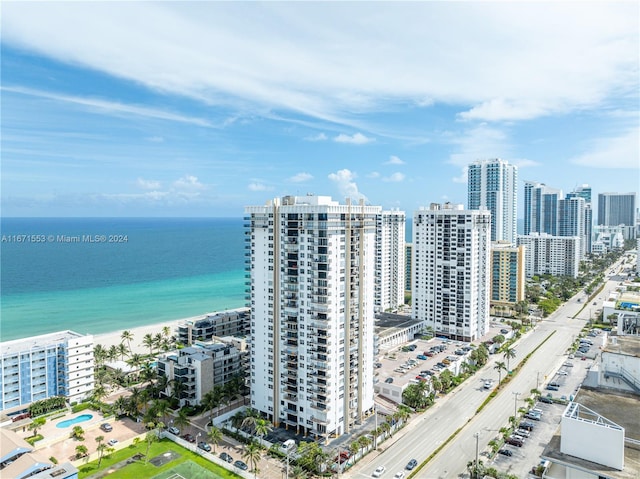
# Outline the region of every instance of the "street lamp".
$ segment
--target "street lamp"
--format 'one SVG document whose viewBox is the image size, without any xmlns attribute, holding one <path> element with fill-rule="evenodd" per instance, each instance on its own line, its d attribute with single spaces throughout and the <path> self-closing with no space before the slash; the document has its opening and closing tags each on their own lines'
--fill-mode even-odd
<svg viewBox="0 0 640 479">
<path fill-rule="evenodd" d="M 517 417 L 517 404 L 518 396 L 522 393 L 516 392 L 512 392 L 512 393 L 514 396 L 514 425 Z"/>
<path fill-rule="evenodd" d="M 479 453 L 479 432 L 475 432 L 474 436 L 476 440 L 476 447 L 475 464 L 475 468 L 474 466 L 475 472 L 475 478 L 477 479 L 478 475 L 478 463 L 479 457 L 478 459 Z"/>
<path fill-rule="evenodd" d="M 378 425 L 377 410 L 375 402 L 374 404 L 374 410 L 375 420 L 374 439 L 374 450 L 377 450 L 378 430 Z"/>
</svg>

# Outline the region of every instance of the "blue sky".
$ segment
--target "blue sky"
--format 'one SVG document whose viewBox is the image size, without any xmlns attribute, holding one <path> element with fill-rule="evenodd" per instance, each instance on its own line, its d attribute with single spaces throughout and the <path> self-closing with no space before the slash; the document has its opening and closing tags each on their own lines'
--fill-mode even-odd
<svg viewBox="0 0 640 479">
<path fill-rule="evenodd" d="M 637 2 L 414 2 L 410 3 L 360 2 L 9 2 L 2 5 L 1 159 L 2 216 L 243 216 L 243 207 L 288 194 L 330 195 L 337 199 L 364 197 L 369 203 L 411 212 L 432 202 L 466 203 L 465 166 L 476 159 L 501 157 L 519 166 L 519 180 L 536 180 L 567 191 L 586 182 L 597 192 L 638 192 L 640 183 L 639 120 L 640 9 Z"/>
</svg>

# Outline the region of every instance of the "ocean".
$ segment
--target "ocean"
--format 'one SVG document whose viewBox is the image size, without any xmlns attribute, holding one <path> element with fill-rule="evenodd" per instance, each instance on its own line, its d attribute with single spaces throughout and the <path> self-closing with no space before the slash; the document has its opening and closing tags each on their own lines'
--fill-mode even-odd
<svg viewBox="0 0 640 479">
<path fill-rule="evenodd" d="M 4 341 L 68 329 L 81 333 L 99 334 L 245 306 L 244 237 L 243 220 L 239 218 L 1 218 L 0 226 L 0 339 Z"/>
</svg>

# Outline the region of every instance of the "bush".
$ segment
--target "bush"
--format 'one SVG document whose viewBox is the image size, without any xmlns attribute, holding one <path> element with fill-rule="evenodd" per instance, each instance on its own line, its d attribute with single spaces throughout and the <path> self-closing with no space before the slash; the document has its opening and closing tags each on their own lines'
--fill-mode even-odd
<svg viewBox="0 0 640 479">
<path fill-rule="evenodd" d="M 49 461 L 53 463 L 54 464 L 58 464 L 58 460 L 53 456 L 52 455 L 49 459 Z"/>
<path fill-rule="evenodd" d="M 43 436 L 40 434 L 37 435 L 26 438 L 25 437 L 25 441 L 29 443 L 30 445 L 34 446 L 35 442 L 36 442 L 43 439 Z"/>
<path fill-rule="evenodd" d="M 75 405 L 70 409 L 72 409 L 72 413 L 75 413 L 91 408 L 91 403 L 87 402 L 86 402 Z"/>
</svg>

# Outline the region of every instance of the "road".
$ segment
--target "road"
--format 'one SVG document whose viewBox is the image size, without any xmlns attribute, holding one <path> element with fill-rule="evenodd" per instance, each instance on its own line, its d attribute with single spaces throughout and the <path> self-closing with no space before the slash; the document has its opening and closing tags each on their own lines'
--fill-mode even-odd
<svg viewBox="0 0 640 479">
<path fill-rule="evenodd" d="M 512 367 L 533 350 L 551 334 L 556 331 L 536 352 L 521 370 L 479 414 L 474 417 L 474 413 L 489 393 L 481 387 L 486 378 L 498 380 L 498 373 L 493 368 L 495 362 L 505 360 L 500 354 L 492 356 L 485 367 L 423 414 L 412 419 L 409 425 L 400 432 L 402 437 L 397 438 L 392 446 L 370 454 L 345 476 L 352 477 L 370 477 L 375 468 L 381 465 L 387 467 L 383 477 L 392 477 L 397 471 L 402 471 L 409 460 L 415 458 L 420 464 L 457 430 L 463 428 L 454 440 L 450 443 L 417 474 L 421 478 L 449 478 L 464 473 L 467 463 L 475 458 L 476 444 L 475 433 L 479 433 L 478 441 L 481 452 L 489 441 L 498 435 L 498 429 L 507 424 L 509 417 L 514 414 L 514 407 L 524 405 L 523 399 L 529 396 L 530 390 L 543 385 L 545 376 L 551 377 L 566 358 L 566 351 L 589 318 L 589 306 L 577 318 L 573 319 L 583 306 L 585 299 L 584 293 L 579 293 L 520 339 L 516 345 L 517 357 L 511 360 Z M 594 301 L 601 305 L 606 293 L 614 287 L 614 281 L 608 281 L 603 290 Z"/>
</svg>

